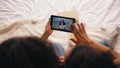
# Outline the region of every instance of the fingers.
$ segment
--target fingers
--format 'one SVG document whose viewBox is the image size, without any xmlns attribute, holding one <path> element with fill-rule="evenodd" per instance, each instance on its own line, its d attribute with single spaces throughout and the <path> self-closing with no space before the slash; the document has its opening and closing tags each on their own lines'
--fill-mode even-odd
<svg viewBox="0 0 120 68">
<path fill-rule="evenodd" d="M 51 25 L 50 24 L 51 20 L 49 19 L 45 28 L 45 32 L 50 34 L 54 31 L 52 30 L 51 29 Z"/>
<path fill-rule="evenodd" d="M 47 24 L 50 24 L 51 20 L 52 19 L 48 19 Z"/>
<path fill-rule="evenodd" d="M 87 32 L 85 30 L 84 24 L 82 23 L 81 23 L 81 26 L 83 30 L 83 32 Z"/>
<path fill-rule="evenodd" d="M 72 31 L 74 34 L 77 40 L 79 40 L 79 43 L 81 39 L 83 40 L 85 39 L 82 39 L 85 35 L 85 29 L 83 23 L 79 24 L 78 23 L 74 23 L 73 26 L 73 30 Z M 75 42 L 77 41 L 73 40 L 71 41 Z"/>
<path fill-rule="evenodd" d="M 79 34 L 83 34 L 81 25 L 77 23 L 78 24 L 74 23 L 76 24 L 73 24 L 73 33 Z"/>
<path fill-rule="evenodd" d="M 77 41 L 74 39 L 69 39 L 76 44 L 77 44 Z"/>
<path fill-rule="evenodd" d="M 45 28 L 46 29 L 51 29 L 51 25 L 50 24 L 51 20 L 49 19 Z"/>
<path fill-rule="evenodd" d="M 51 20 L 49 18 L 47 25 L 47 26 L 51 26 L 50 25 Z"/>
<path fill-rule="evenodd" d="M 76 38 L 78 40 L 75 41 L 76 40 L 71 40 L 76 43 L 76 42 L 77 41 L 77 43 L 82 44 L 84 44 L 88 42 L 87 40 L 89 40 L 89 38 L 85 30 L 85 28 L 82 22 L 81 24 L 74 23 L 73 26 L 73 30 L 72 31 Z"/>
<path fill-rule="evenodd" d="M 79 33 L 83 33 L 82 34 L 86 32 L 85 29 L 84 25 L 82 24 L 84 23 L 78 24 L 79 23 L 74 23 L 72 28 L 73 30 L 72 29 L 73 32 L 76 31 Z"/>
<path fill-rule="evenodd" d="M 78 29 L 80 34 L 83 34 L 83 30 L 82 29 L 81 24 L 77 24 L 77 25 L 79 29 Z"/>
<path fill-rule="evenodd" d="M 73 30 L 72 31 L 77 39 L 79 39 L 80 36 L 78 35 L 80 34 L 78 28 L 79 30 L 78 25 L 74 24 L 73 25 Z"/>
</svg>

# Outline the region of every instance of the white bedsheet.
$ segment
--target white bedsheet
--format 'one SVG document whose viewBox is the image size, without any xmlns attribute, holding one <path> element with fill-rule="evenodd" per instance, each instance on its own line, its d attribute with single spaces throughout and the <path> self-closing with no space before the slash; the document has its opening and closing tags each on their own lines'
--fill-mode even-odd
<svg viewBox="0 0 120 68">
<path fill-rule="evenodd" d="M 57 12 L 73 9 L 77 10 L 79 19 L 81 22 L 85 22 L 88 28 L 91 28 L 87 30 L 88 34 L 94 39 L 98 41 L 101 40 L 106 39 L 109 34 L 111 33 L 115 26 L 120 26 L 120 0 L 0 0 L 0 41 L 2 41 L 8 38 L 15 36 L 24 36 L 33 35 L 38 36 L 42 33 L 44 29 L 45 23 L 52 13 L 53 14 L 57 14 Z M 61 42 L 66 45 L 68 45 L 69 44 L 68 33 L 56 31 L 50 38 L 51 39 L 55 40 L 53 41 Z M 36 24 L 31 23 L 34 21 L 37 21 Z M 16 21 L 19 21 L 19 22 L 16 23 Z M 19 20 L 23 20 L 21 21 Z M 64 37 L 64 39 L 62 38 Z M 117 50 L 119 50 L 118 48 Z M 64 33 L 64 36 L 63 35 Z"/>
</svg>

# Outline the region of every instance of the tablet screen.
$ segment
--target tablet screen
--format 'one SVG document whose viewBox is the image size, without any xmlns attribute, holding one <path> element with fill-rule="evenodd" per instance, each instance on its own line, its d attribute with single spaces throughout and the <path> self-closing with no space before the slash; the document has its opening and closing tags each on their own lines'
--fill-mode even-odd
<svg viewBox="0 0 120 68">
<path fill-rule="evenodd" d="M 51 29 L 55 30 L 59 30 L 69 32 L 71 32 L 72 26 L 71 28 L 72 24 L 76 21 L 75 20 L 74 18 L 63 17 L 59 16 L 51 15 Z"/>
</svg>

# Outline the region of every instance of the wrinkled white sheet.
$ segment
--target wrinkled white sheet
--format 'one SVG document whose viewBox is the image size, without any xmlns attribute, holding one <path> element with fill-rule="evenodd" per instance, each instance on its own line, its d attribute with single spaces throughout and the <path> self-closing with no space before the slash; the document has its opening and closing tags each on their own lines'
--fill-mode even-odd
<svg viewBox="0 0 120 68">
<path fill-rule="evenodd" d="M 0 0 L 0 41 L 2 41 L 8 38 L 15 36 L 25 36 L 32 35 L 38 36 L 42 33 L 44 29 L 45 23 L 52 13 L 53 14 L 57 14 L 57 12 L 73 9 L 77 10 L 79 19 L 81 22 L 85 22 L 88 28 L 87 31 L 88 33 L 94 40 L 99 41 L 107 38 L 108 36 L 116 26 L 120 26 L 120 0 Z M 49 38 L 51 39 L 58 42 L 62 42 L 62 44 L 67 45 L 68 45 L 69 40 L 68 37 L 69 37 L 68 33 L 63 32 L 55 31 L 53 35 Z M 33 24 L 34 21 L 37 21 L 36 24 Z M 16 24 L 16 21 L 20 21 L 18 22 Z M 118 48 L 117 50 L 119 50 Z"/>
</svg>

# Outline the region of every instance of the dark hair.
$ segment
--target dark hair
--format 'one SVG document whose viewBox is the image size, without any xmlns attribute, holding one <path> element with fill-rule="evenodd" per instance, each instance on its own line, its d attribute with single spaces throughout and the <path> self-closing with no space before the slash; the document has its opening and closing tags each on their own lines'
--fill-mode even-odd
<svg viewBox="0 0 120 68">
<path fill-rule="evenodd" d="M 17 37 L 15 38 L 9 39 L 0 44 L 0 68 L 58 68 L 59 66 L 59 60 L 53 48 L 52 44 L 46 41 L 39 39 L 41 38 L 33 37 Z"/>
<path fill-rule="evenodd" d="M 110 53 L 112 52 L 106 52 L 100 53 L 98 52 L 88 45 L 79 45 L 75 47 L 72 51 L 69 56 L 65 61 L 65 68 L 118 68 L 116 67 L 118 66 L 114 65 L 113 60 L 114 58 L 112 54 Z"/>
<path fill-rule="evenodd" d="M 64 20 L 60 20 L 59 23 L 60 26 L 63 22 L 63 25 L 65 25 L 65 24 Z"/>
</svg>

